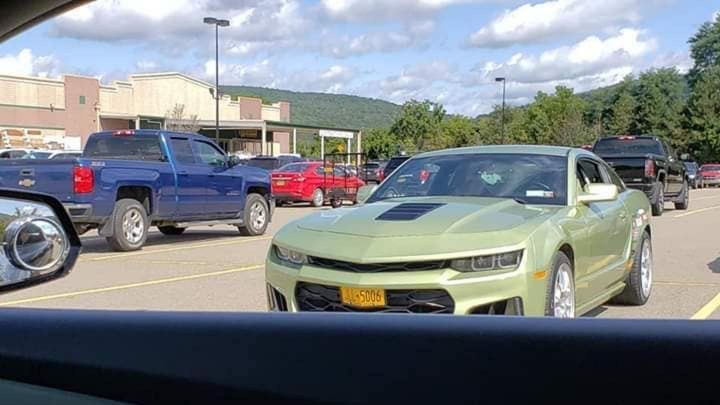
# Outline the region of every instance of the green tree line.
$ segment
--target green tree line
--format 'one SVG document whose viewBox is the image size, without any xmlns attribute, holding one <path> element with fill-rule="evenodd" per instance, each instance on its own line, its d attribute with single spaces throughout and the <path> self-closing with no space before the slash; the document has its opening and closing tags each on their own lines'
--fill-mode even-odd
<svg viewBox="0 0 720 405">
<path fill-rule="evenodd" d="M 651 69 L 636 76 L 630 75 L 616 85 L 579 95 L 571 88 L 558 86 L 553 94 L 538 92 L 533 102 L 525 106 L 505 108 L 504 114 L 498 105 L 491 113 L 473 118 L 447 114 L 442 104 L 412 100 L 405 103 L 390 127 L 367 130 L 362 143 L 370 158 L 387 158 L 401 150 L 411 153 L 435 149 L 475 145 L 502 144 L 539 144 L 577 146 L 593 143 L 598 137 L 610 135 L 629 135 L 651 134 L 664 138 L 679 151 L 688 152 L 700 162 L 720 161 L 720 15 L 713 21 L 704 23 L 696 34 L 689 39 L 690 51 L 694 64 L 686 76 L 671 68 Z"/>
</svg>

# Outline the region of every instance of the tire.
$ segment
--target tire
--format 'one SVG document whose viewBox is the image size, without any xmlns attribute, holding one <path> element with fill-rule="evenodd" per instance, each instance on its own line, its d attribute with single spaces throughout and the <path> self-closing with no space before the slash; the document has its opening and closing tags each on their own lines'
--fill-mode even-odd
<svg viewBox="0 0 720 405">
<path fill-rule="evenodd" d="M 554 259 L 546 293 L 545 314 L 547 316 L 566 318 L 574 318 L 576 315 L 574 274 L 571 261 L 563 252 L 558 252 Z M 566 301 L 564 307 L 558 307 L 558 302 Z M 559 294 L 558 300 L 555 299 L 556 293 Z M 565 292 L 560 291 L 556 292 L 556 290 L 563 290 L 564 288 Z"/>
<path fill-rule="evenodd" d="M 141 249 L 146 241 L 149 227 L 149 223 L 145 208 L 139 201 L 132 199 L 122 199 L 116 202 L 111 220 L 113 221 L 113 235 L 105 239 L 114 251 L 132 251 Z"/>
<path fill-rule="evenodd" d="M 168 225 L 170 226 L 158 226 L 158 229 L 162 234 L 171 236 L 184 234 L 183 233 L 185 232 L 186 228 L 177 227 L 172 225 Z"/>
<path fill-rule="evenodd" d="M 342 200 L 340 199 L 331 199 L 330 203 L 331 203 L 332 208 L 338 208 L 342 206 Z"/>
<path fill-rule="evenodd" d="M 244 218 L 244 225 L 238 227 L 240 234 L 244 236 L 256 236 L 264 234 L 268 226 L 270 217 L 268 205 L 264 197 L 261 195 L 253 193 L 254 194 L 248 194 L 243 212 Z"/>
<path fill-rule="evenodd" d="M 664 208 L 664 185 L 665 184 L 661 183 L 661 187 L 656 200 L 657 201 L 653 202 L 651 208 L 653 217 L 654 216 L 660 216 L 663 214 Z"/>
<path fill-rule="evenodd" d="M 644 232 L 641 238 L 640 247 L 634 254 L 632 268 L 626 279 L 626 287 L 621 293 L 610 300 L 611 304 L 632 305 L 644 305 L 649 298 L 652 290 L 653 264 L 651 239 L 648 233 Z M 643 257 L 644 253 L 648 256 Z M 644 270 L 642 266 L 646 266 Z"/>
<path fill-rule="evenodd" d="M 313 191 L 312 197 L 311 204 L 314 207 L 319 207 L 323 206 L 324 202 L 324 194 L 322 189 L 318 188 Z"/>
<path fill-rule="evenodd" d="M 687 210 L 689 206 L 689 193 L 690 195 L 689 187 L 687 181 L 683 181 L 683 188 L 679 199 L 680 201 L 674 203 L 675 209 L 680 210 Z"/>
</svg>

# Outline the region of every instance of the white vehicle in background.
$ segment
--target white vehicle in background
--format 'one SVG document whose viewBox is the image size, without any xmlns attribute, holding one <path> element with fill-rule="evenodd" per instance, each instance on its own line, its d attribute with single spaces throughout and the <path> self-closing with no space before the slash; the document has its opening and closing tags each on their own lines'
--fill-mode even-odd
<svg viewBox="0 0 720 405">
<path fill-rule="evenodd" d="M 81 156 L 83 151 L 73 150 L 28 150 L 25 156 L 19 157 L 25 159 L 57 159 L 55 160 L 73 159 Z"/>
</svg>

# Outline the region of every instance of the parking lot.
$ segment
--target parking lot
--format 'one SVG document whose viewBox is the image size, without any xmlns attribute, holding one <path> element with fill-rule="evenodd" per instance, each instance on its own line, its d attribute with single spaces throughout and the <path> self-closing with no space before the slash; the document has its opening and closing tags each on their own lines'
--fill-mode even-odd
<svg viewBox="0 0 720 405">
<path fill-rule="evenodd" d="M 70 275 L 55 282 L 2 296 L 0 306 L 93 309 L 198 311 L 266 311 L 263 263 L 272 235 L 283 225 L 312 211 L 309 206 L 278 207 L 268 233 L 260 237 L 241 237 L 235 228 L 224 226 L 192 228 L 182 236 L 167 237 L 152 229 L 146 247 L 141 251 L 122 253 L 110 251 L 103 239 L 92 232 L 82 237 L 84 248 L 78 263 Z M 720 189 L 705 189 L 692 191 L 690 210 L 677 212 L 667 203 L 665 215 L 653 218 L 653 231 L 655 266 L 654 289 L 650 301 L 643 307 L 601 306 L 586 316 L 636 318 L 697 318 L 720 319 L 720 245 L 712 230 L 720 228 Z"/>
</svg>

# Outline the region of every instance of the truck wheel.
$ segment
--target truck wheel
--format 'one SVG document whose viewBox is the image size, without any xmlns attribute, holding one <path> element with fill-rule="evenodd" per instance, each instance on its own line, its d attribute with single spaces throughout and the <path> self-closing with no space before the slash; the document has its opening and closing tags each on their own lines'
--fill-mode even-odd
<svg viewBox="0 0 720 405">
<path fill-rule="evenodd" d="M 338 208 L 342 206 L 342 201 L 341 199 L 333 198 L 335 199 L 331 199 L 330 203 L 331 203 L 332 208 Z"/>
<path fill-rule="evenodd" d="M 656 200 L 652 205 L 651 208 L 653 217 L 654 216 L 660 216 L 663 214 L 664 208 L 664 184 L 661 183 L 660 187 L 661 187 Z"/>
<path fill-rule="evenodd" d="M 116 202 L 111 220 L 113 221 L 113 236 L 105 238 L 113 250 L 120 251 L 131 251 L 141 249 L 147 238 L 147 233 L 149 226 L 147 215 L 144 207 L 139 201 L 132 199 L 122 199 Z"/>
<path fill-rule="evenodd" d="M 316 189 L 315 189 L 312 195 L 312 199 L 311 203 L 313 207 L 320 207 L 323 205 L 324 201 L 324 194 L 322 189 L 318 188 Z"/>
<path fill-rule="evenodd" d="M 168 225 L 170 226 L 158 226 L 158 229 L 162 234 L 167 235 L 180 235 L 184 233 L 186 229 L 186 228 L 177 227 L 172 225 Z"/>
<path fill-rule="evenodd" d="M 571 262 L 563 252 L 558 252 L 555 257 L 549 279 L 546 295 L 545 315 L 560 318 L 575 318 L 575 292 L 574 275 Z"/>
<path fill-rule="evenodd" d="M 646 303 L 650 295 L 652 287 L 653 265 L 651 239 L 647 232 L 643 232 L 638 250 L 635 252 L 632 269 L 625 282 L 627 287 L 618 295 L 610 300 L 612 304 L 635 305 L 642 305 Z"/>
<path fill-rule="evenodd" d="M 675 208 L 678 210 L 687 210 L 689 206 L 689 195 L 690 193 L 687 181 L 683 181 L 683 188 L 681 192 L 681 194 L 677 202 L 674 203 Z"/>
<path fill-rule="evenodd" d="M 267 203 L 264 197 L 258 194 L 248 194 L 243 212 L 244 218 L 244 225 L 237 227 L 242 236 L 256 236 L 264 234 L 267 228 L 269 221 L 269 211 Z"/>
</svg>

